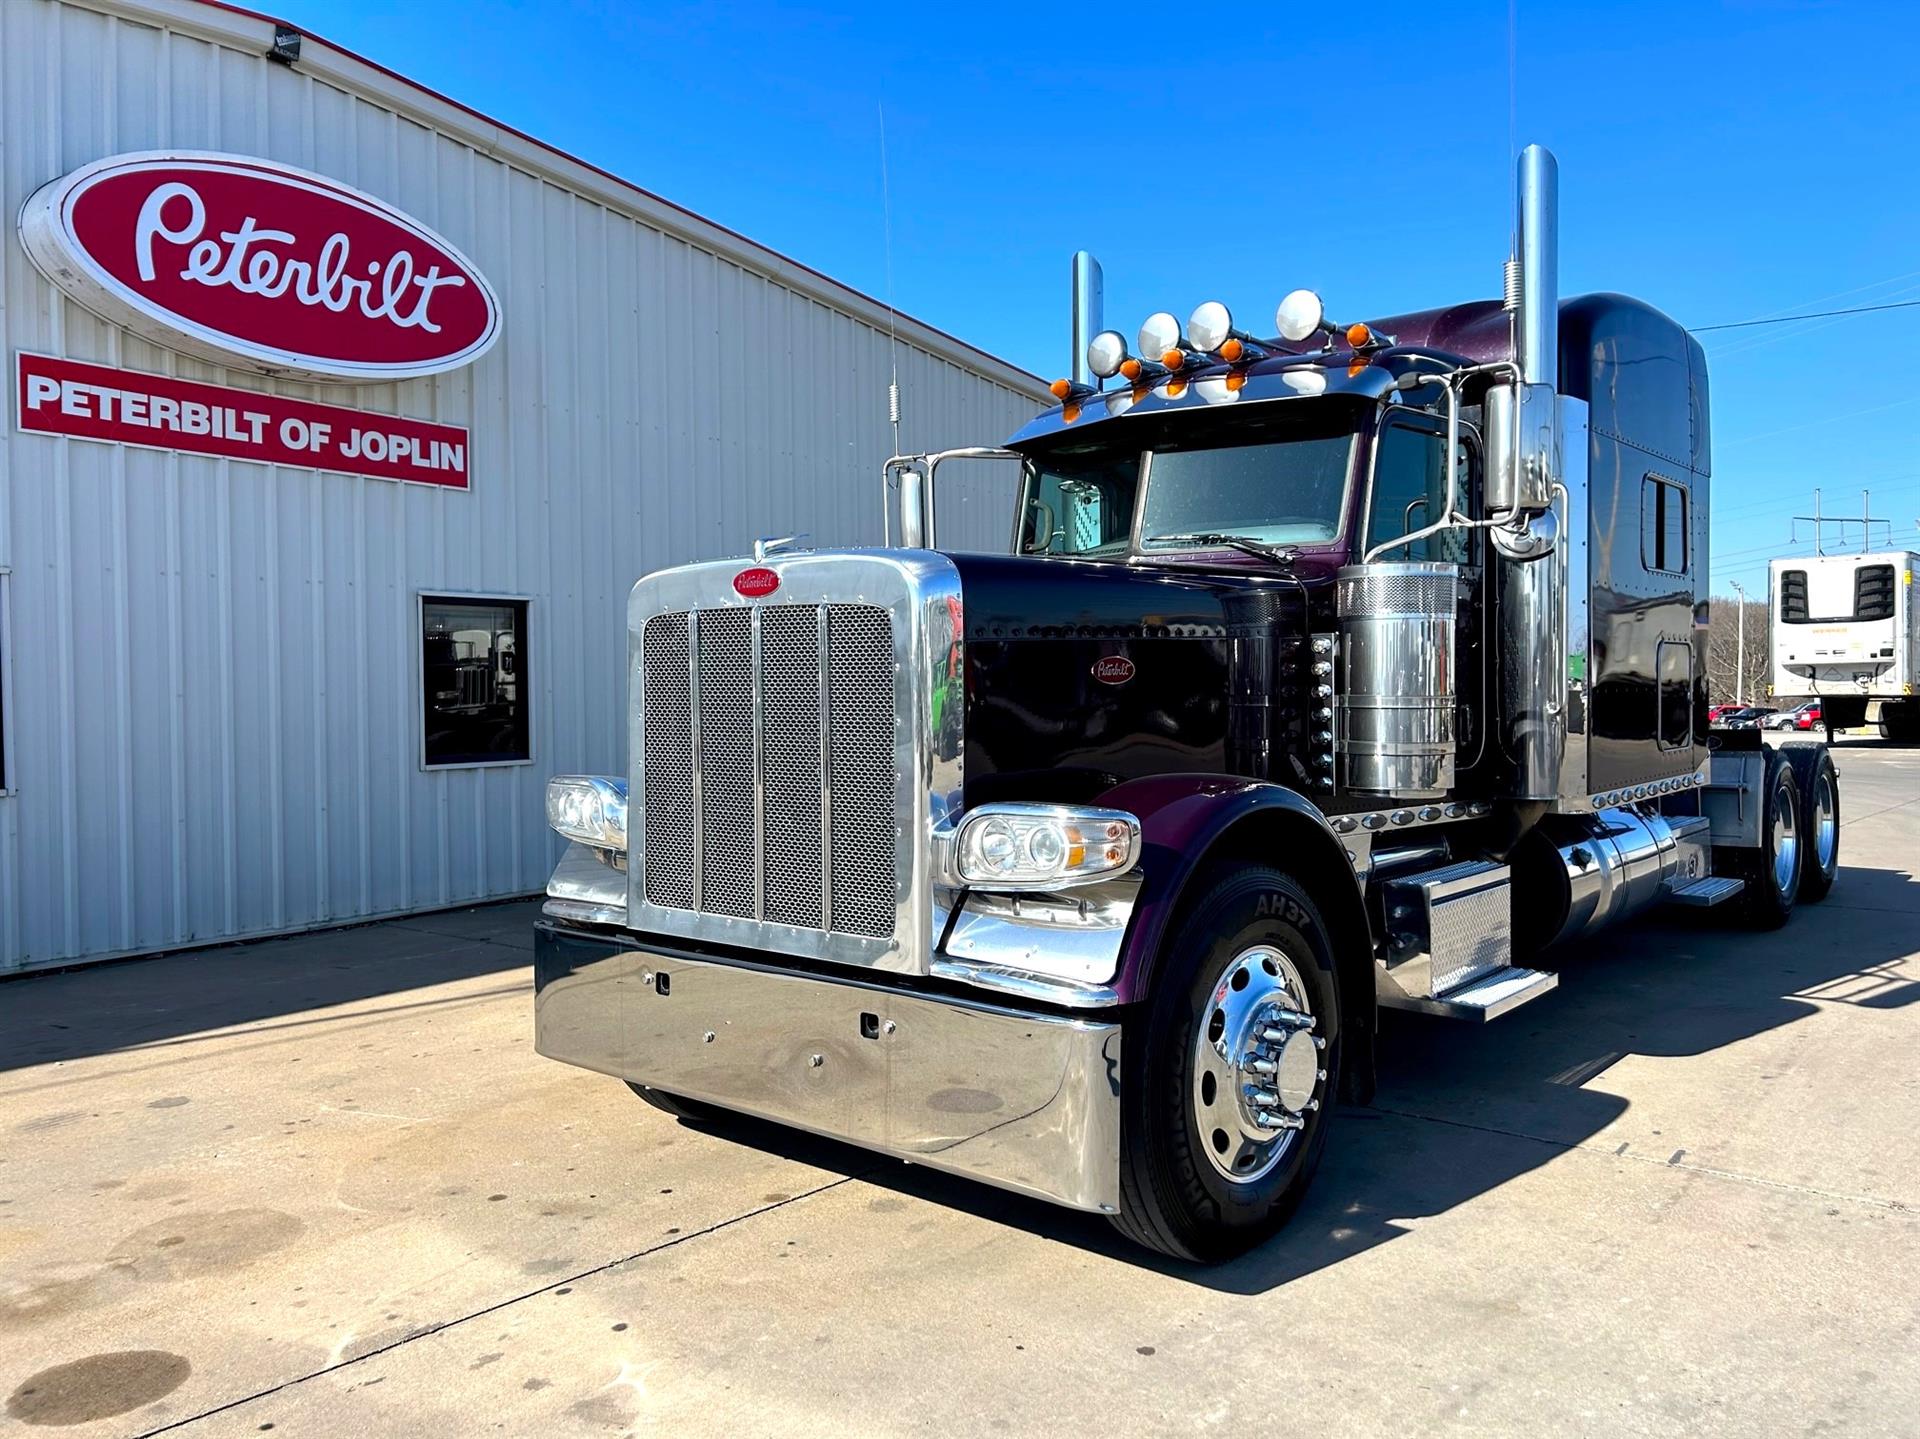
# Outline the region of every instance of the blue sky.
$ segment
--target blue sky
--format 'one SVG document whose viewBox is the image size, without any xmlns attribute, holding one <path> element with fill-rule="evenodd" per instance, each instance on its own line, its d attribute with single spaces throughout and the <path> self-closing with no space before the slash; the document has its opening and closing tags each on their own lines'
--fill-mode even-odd
<svg viewBox="0 0 1920 1439">
<path fill-rule="evenodd" d="M 1512 214 L 1507 4 L 1178 6 L 626 4 L 587 0 L 284 0 L 284 16 L 880 298 L 889 292 L 881 200 L 879 113 L 884 103 L 893 215 L 892 299 L 901 309 L 1050 378 L 1067 366 L 1067 255 L 1085 245 L 1104 262 L 1108 322 L 1130 334 L 1147 312 L 1219 298 L 1259 334 L 1287 289 L 1318 288 L 1335 317 L 1380 314 L 1496 294 Z M 1512 138 L 1549 144 L 1562 162 L 1562 293 L 1608 288 L 1639 295 L 1691 326 L 1920 297 L 1920 49 L 1911 5 L 1746 0 L 1742 3 L 1519 4 Z M 1828 513 L 1858 514 L 1863 486 L 1901 545 L 1920 548 L 1920 395 L 1902 363 L 1920 340 L 1920 309 L 1704 335 L 1712 373 L 1715 464 L 1713 589 L 1735 578 L 1761 594 L 1769 555 L 1812 552 L 1810 540 L 1789 548 L 1789 515 L 1808 512 L 1819 484 Z"/>
</svg>

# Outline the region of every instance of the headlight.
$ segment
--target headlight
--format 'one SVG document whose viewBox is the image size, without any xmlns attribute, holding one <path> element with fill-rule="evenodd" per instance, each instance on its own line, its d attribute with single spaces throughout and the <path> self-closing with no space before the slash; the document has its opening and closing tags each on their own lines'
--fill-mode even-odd
<svg viewBox="0 0 1920 1439">
<path fill-rule="evenodd" d="M 1189 319 L 1187 329 L 1190 341 L 1197 350 L 1208 353 L 1217 352 L 1232 335 L 1233 327 L 1230 311 L 1222 302 L 1208 300 L 1194 310 Z"/>
<path fill-rule="evenodd" d="M 1276 330 L 1284 339 L 1296 342 L 1305 340 L 1321 328 L 1324 321 L 1324 309 L 1320 298 L 1315 292 L 1298 288 L 1285 296 L 1278 306 L 1276 314 Z"/>
<path fill-rule="evenodd" d="M 946 839 L 948 881 L 992 889 L 1048 889 L 1071 886 L 1124 874 L 1136 863 L 1140 846 L 1140 823 L 1133 815 L 1119 810 L 1034 803 L 1004 803 L 981 806 L 967 813 Z"/>
<path fill-rule="evenodd" d="M 624 780 L 595 776 L 557 776 L 548 781 L 546 796 L 547 819 L 551 828 L 566 838 L 599 849 L 625 851 L 627 847 L 627 785 Z"/>
</svg>

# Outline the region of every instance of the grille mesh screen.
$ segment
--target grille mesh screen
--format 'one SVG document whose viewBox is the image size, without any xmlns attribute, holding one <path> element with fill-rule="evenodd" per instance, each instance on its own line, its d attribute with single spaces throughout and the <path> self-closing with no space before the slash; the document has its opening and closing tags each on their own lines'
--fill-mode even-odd
<svg viewBox="0 0 1920 1439">
<path fill-rule="evenodd" d="M 658 615 L 649 620 L 643 633 L 644 761 L 646 788 L 644 877 L 646 898 L 653 904 L 677 908 L 694 907 L 693 765 L 691 743 L 688 615 L 684 612 Z"/>
<path fill-rule="evenodd" d="M 892 934 L 894 913 L 894 788 L 897 778 L 893 768 L 894 688 L 891 635 L 887 614 L 875 607 L 836 605 L 829 609 L 829 649 L 831 805 L 832 930 L 876 937 Z"/>
<path fill-rule="evenodd" d="M 877 605 L 767 605 L 760 608 L 758 723 L 751 610 L 734 607 L 696 612 L 697 706 L 692 681 L 689 615 L 682 612 L 651 617 L 643 632 L 644 895 L 655 905 L 875 938 L 893 936 L 896 912 L 896 679 L 891 618 Z M 826 694 L 822 696 L 821 625 L 826 622 Z M 762 801 L 756 815 L 756 776 Z"/>
</svg>

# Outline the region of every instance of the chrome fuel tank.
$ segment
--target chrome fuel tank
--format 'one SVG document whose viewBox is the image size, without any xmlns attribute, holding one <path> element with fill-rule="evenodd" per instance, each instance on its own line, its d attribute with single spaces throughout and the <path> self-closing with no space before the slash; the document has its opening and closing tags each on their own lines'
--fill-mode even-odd
<svg viewBox="0 0 1920 1439">
<path fill-rule="evenodd" d="M 1456 719 L 1455 634 L 1460 570 L 1452 563 L 1409 561 L 1346 566 L 1337 573 L 1337 593 L 1341 655 L 1338 740 L 1346 789 L 1405 800 L 1443 798 L 1454 784 L 1456 763 Z"/>
</svg>

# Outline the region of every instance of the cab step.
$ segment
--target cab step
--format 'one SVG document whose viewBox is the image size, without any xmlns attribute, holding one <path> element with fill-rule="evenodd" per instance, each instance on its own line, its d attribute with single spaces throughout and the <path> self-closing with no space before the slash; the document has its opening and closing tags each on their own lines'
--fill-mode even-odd
<svg viewBox="0 0 1920 1439">
<path fill-rule="evenodd" d="M 1738 896 L 1745 889 L 1745 880 L 1739 877 L 1721 876 L 1708 876 L 1693 881 L 1674 890 L 1668 897 L 1669 902 L 1689 907 L 1710 908 Z"/>
<path fill-rule="evenodd" d="M 1473 1022 L 1483 1022 L 1494 1019 L 1553 990 L 1558 984 L 1558 974 L 1509 965 L 1493 971 L 1439 995 L 1424 997 L 1401 994 L 1382 994 L 1379 1001 L 1387 1007 Z"/>
</svg>

